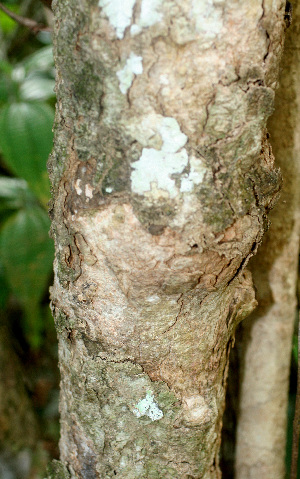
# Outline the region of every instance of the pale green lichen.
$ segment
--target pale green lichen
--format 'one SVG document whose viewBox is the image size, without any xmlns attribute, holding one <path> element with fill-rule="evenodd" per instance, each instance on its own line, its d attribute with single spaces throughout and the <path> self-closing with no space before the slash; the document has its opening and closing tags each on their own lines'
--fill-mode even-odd
<svg viewBox="0 0 300 479">
<path fill-rule="evenodd" d="M 176 173 L 181 173 L 188 163 L 188 157 L 186 149 L 182 148 L 187 141 L 187 136 L 181 132 L 177 122 L 174 118 L 164 117 L 157 122 L 156 129 L 160 136 L 163 143 L 160 150 L 152 148 L 143 148 L 142 154 L 139 160 L 131 165 L 134 169 L 131 176 L 132 186 L 132 192 L 139 194 L 144 194 L 153 190 L 153 195 L 158 190 L 163 190 L 172 198 L 176 196 L 177 192 L 175 181 L 171 176 Z"/>
<path fill-rule="evenodd" d="M 181 179 L 181 184 L 180 191 L 183 192 L 189 192 L 193 190 L 194 186 L 195 185 L 199 185 L 203 180 L 205 173 L 207 170 L 206 169 L 199 158 L 192 157 L 191 156 L 189 160 L 190 166 L 190 173 Z"/>
<path fill-rule="evenodd" d="M 103 10 L 105 14 L 108 18 L 111 25 L 115 28 L 117 37 L 120 39 L 123 39 L 125 30 L 130 24 L 134 5 L 135 5 L 135 0 L 99 0 L 98 4 Z"/>
<path fill-rule="evenodd" d="M 131 85 L 135 75 L 139 75 L 143 72 L 142 57 L 138 56 L 131 52 L 130 55 L 126 62 L 125 66 L 121 70 L 117 71 L 117 76 L 119 80 L 119 86 L 122 93 L 126 94 Z"/>
<path fill-rule="evenodd" d="M 198 0 L 192 0 L 191 5 L 191 16 L 195 21 L 197 31 L 204 35 L 208 38 L 213 38 L 221 31 L 222 27 L 222 10 L 217 8 L 213 0 L 207 0 L 199 2 Z"/>
<path fill-rule="evenodd" d="M 49 465 L 48 463 L 47 471 L 47 475 L 46 479 L 70 479 L 71 476 L 65 465 L 61 462 L 57 460 L 53 460 Z"/>
<path fill-rule="evenodd" d="M 138 402 L 132 412 L 137 417 L 147 416 L 153 421 L 159 420 L 163 417 L 163 413 L 159 408 L 157 404 L 155 403 L 153 393 L 151 392 L 147 392 L 146 397 Z"/>
<path fill-rule="evenodd" d="M 142 0 L 141 5 L 140 16 L 136 24 L 133 24 L 130 31 L 132 36 L 139 34 L 142 30 L 144 28 L 150 27 L 157 23 L 161 21 L 163 17 L 162 13 L 159 10 L 162 4 L 162 0 Z"/>
<path fill-rule="evenodd" d="M 162 15 L 160 11 L 159 10 L 162 4 L 162 0 L 142 0 L 140 17 L 138 23 L 141 27 L 149 27 L 160 21 L 162 19 Z"/>
<path fill-rule="evenodd" d="M 104 13 L 108 18 L 111 25 L 115 28 L 117 37 L 121 40 L 124 36 L 125 29 L 130 25 L 134 6 L 135 4 L 135 0 L 99 0 L 98 5 L 102 8 Z M 131 34 L 135 35 L 141 32 L 143 28 L 149 27 L 162 20 L 162 14 L 159 10 L 162 4 L 162 0 L 142 0 L 139 21 L 131 27 Z"/>
<path fill-rule="evenodd" d="M 162 0 L 142 0 L 140 17 L 138 23 L 141 27 L 150 27 L 161 20 L 162 19 L 162 15 L 160 11 L 159 10 L 162 4 Z"/>
</svg>

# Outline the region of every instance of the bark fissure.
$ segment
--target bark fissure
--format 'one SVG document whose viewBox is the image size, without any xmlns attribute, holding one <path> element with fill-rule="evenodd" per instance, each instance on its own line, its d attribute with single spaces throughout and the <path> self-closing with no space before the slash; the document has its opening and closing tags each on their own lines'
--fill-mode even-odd
<svg viewBox="0 0 300 479">
<path fill-rule="evenodd" d="M 260 2 L 255 1 L 246 17 L 244 8 L 231 2 L 214 7 L 207 1 L 207 23 L 198 2 L 168 0 L 149 4 L 147 18 L 144 14 L 145 2 L 127 2 L 117 16 L 113 1 L 109 9 L 106 2 L 64 0 L 53 4 L 56 17 L 55 40 L 58 102 L 51 176 L 54 186 L 53 235 L 56 242 L 55 281 L 52 298 L 59 334 L 62 383 L 61 407 L 62 421 L 61 456 L 64 463 L 69 464 L 72 478 L 98 477 L 215 479 L 221 476 L 217 459 L 219 445 L 228 361 L 228 347 L 237 324 L 256 306 L 251 278 L 245 267 L 265 229 L 263 217 L 278 186 L 278 177 L 268 150 L 261 152 L 266 121 L 272 109 L 278 54 L 262 66 L 266 36 L 258 26 Z M 275 42 L 280 40 L 283 21 L 275 4 L 265 14 L 273 26 Z M 258 192 L 256 200 L 249 177 L 253 179 Z M 236 50 L 241 46 L 244 55 L 237 59 Z"/>
<path fill-rule="evenodd" d="M 168 332 L 174 327 L 178 320 L 180 316 L 184 305 L 183 294 L 183 292 L 178 299 L 177 302 L 180 303 L 180 308 L 178 313 L 174 321 L 163 333 L 164 334 Z"/>
</svg>

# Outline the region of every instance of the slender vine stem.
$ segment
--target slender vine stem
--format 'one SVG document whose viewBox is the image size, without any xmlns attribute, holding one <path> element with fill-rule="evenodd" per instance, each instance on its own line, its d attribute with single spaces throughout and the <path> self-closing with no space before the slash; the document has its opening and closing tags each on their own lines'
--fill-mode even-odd
<svg viewBox="0 0 300 479">
<path fill-rule="evenodd" d="M 0 2 L 0 9 L 16 22 L 30 29 L 33 33 L 37 33 L 40 31 L 47 31 L 51 32 L 51 28 L 45 25 L 37 23 L 37 22 L 29 18 L 23 17 L 13 12 L 6 7 Z"/>
</svg>

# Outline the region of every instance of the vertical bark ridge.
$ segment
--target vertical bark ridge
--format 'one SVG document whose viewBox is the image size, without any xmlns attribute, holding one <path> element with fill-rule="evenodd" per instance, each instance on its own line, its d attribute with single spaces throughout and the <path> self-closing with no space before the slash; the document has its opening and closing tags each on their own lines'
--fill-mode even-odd
<svg viewBox="0 0 300 479">
<path fill-rule="evenodd" d="M 286 425 L 291 350 L 296 308 L 296 289 L 298 266 L 300 225 L 299 220 L 299 116 L 299 21 L 300 9 L 299 2 L 293 2 L 293 22 L 286 35 L 286 42 L 281 64 L 280 87 L 276 93 L 275 112 L 269 122 L 272 147 L 283 176 L 283 185 L 280 200 L 270 215 L 271 225 L 256 256 L 249 262 L 257 292 L 258 308 L 243 324 L 243 360 L 237 444 L 236 475 L 237 479 L 247 479 L 261 477 L 268 479 L 282 479 L 286 476 L 285 465 Z"/>
</svg>

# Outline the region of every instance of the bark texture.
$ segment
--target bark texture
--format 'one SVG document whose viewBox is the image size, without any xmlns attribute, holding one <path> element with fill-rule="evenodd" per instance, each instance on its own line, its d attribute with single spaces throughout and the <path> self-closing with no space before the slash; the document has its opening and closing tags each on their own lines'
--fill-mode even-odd
<svg viewBox="0 0 300 479">
<path fill-rule="evenodd" d="M 300 6 L 299 2 L 293 2 L 293 22 L 286 35 L 286 42 L 281 64 L 280 87 L 276 94 L 275 111 L 269 123 L 272 147 L 283 176 L 283 187 L 280 200 L 270 215 L 271 225 L 256 256 L 249 263 L 257 291 L 258 307 L 242 325 L 243 335 L 243 360 L 238 429 L 237 438 L 236 473 L 237 479 L 255 479 L 259 477 L 266 479 L 282 479 L 286 477 L 285 466 L 285 459 L 287 408 L 291 350 L 296 311 L 296 293 L 299 247 L 299 177 L 300 169 L 299 101 L 300 81 Z"/>
<path fill-rule="evenodd" d="M 61 465 L 55 464 L 57 474 L 84 479 L 105 478 L 219 478 L 218 456 L 229 352 L 236 326 L 256 305 L 251 277 L 244 267 L 255 252 L 268 224 L 266 215 L 276 198 L 281 182 L 267 138 L 266 121 L 272 110 L 283 38 L 285 2 L 280 0 L 259 2 L 176 0 L 128 0 L 124 1 L 62 0 L 53 4 L 56 22 L 54 39 L 57 74 L 57 111 L 55 127 L 55 147 L 49 167 L 53 188 L 52 231 L 56 244 L 55 281 L 52 291 L 52 302 L 59 338 L 61 381 Z"/>
</svg>

